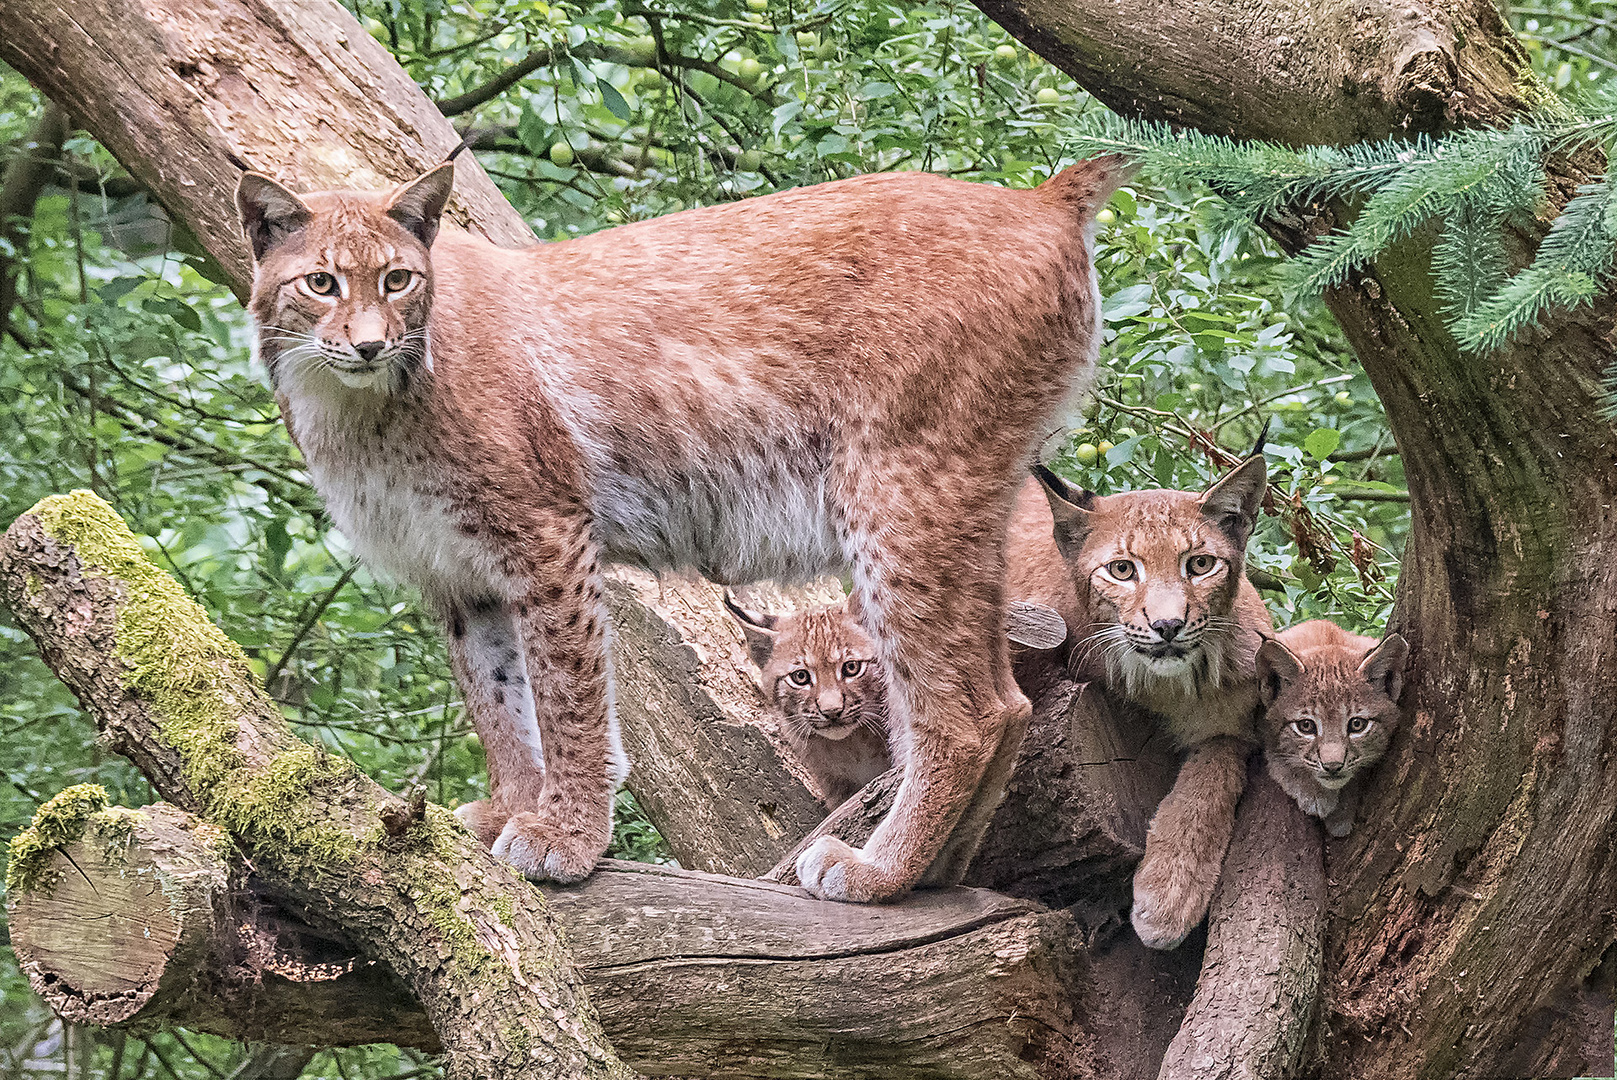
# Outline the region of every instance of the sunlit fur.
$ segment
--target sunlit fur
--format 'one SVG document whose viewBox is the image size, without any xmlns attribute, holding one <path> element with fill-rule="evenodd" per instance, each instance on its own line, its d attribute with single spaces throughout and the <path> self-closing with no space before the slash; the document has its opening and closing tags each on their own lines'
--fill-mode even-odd
<svg viewBox="0 0 1617 1080">
<path fill-rule="evenodd" d="M 1350 830 L 1363 784 L 1353 781 L 1383 757 L 1401 716 L 1397 702 L 1408 648 L 1400 635 L 1392 635 L 1383 642 L 1346 631 L 1326 620 L 1311 620 L 1286 629 L 1261 648 L 1256 661 L 1266 709 L 1261 725 L 1268 772 L 1307 814 L 1321 818 L 1332 836 L 1346 836 Z"/>
<path fill-rule="evenodd" d="M 1253 657 L 1272 624 L 1266 608 L 1244 573 L 1245 549 L 1266 483 L 1262 458 L 1255 456 L 1204 492 L 1148 490 L 1099 497 L 1048 477 L 1049 491 L 1030 480 L 1019 494 L 1007 544 L 1009 596 L 1046 604 L 1061 612 L 1070 627 L 1068 662 L 1074 678 L 1101 686 L 1109 698 L 1152 714 L 1186 756 L 1173 788 L 1158 807 L 1135 880 L 1132 920 L 1144 943 L 1171 949 L 1202 919 L 1215 889 L 1246 775 L 1245 761 L 1254 743 L 1258 692 Z"/>
<path fill-rule="evenodd" d="M 810 607 L 784 616 L 762 615 L 731 605 L 730 610 L 744 630 L 752 660 L 760 668 L 760 682 L 782 734 L 794 756 L 811 774 L 826 806 L 833 809 L 893 765 L 887 727 L 884 677 L 873 642 L 843 604 Z"/>
<path fill-rule="evenodd" d="M 1127 174 L 1115 159 L 1079 163 L 1032 190 L 1012 190 L 911 171 L 858 177 L 638 222 L 585 237 L 510 251 L 438 222 L 457 166 L 448 164 L 387 192 L 324 192 L 300 197 L 261 174 L 243 177 L 237 203 L 257 264 L 251 308 L 285 420 L 334 521 L 365 560 L 418 587 L 447 623 L 456 675 L 490 761 L 491 798 L 458 811 L 496 853 L 530 874 L 566 880 L 585 875 L 611 839 L 611 787 L 624 771 L 615 736 L 602 559 L 695 570 L 729 583 L 846 571 L 889 683 L 888 708 L 908 759 L 893 809 L 861 850 L 823 837 L 798 860 L 799 879 L 815 896 L 856 901 L 887 899 L 917 884 L 933 863 L 957 871 L 996 802 L 1030 713 L 995 628 L 1004 625 L 1003 528 L 1022 470 L 1060 401 L 1091 378 L 1100 337 L 1092 236 L 1095 214 Z"/>
</svg>

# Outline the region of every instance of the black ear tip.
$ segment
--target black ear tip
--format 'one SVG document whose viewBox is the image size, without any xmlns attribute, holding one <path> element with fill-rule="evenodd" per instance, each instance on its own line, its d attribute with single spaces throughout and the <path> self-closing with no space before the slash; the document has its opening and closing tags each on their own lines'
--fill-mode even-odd
<svg viewBox="0 0 1617 1080">
<path fill-rule="evenodd" d="M 1264 418 L 1263 424 L 1251 450 L 1246 457 L 1250 458 L 1257 457 L 1263 454 L 1268 434 L 1274 417 L 1269 416 Z"/>
</svg>

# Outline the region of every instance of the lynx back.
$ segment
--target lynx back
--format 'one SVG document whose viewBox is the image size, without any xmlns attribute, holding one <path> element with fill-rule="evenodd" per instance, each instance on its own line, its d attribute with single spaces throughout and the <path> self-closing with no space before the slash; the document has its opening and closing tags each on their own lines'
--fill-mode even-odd
<svg viewBox="0 0 1617 1080">
<path fill-rule="evenodd" d="M 1186 757 L 1172 789 L 1156 810 L 1134 881 L 1133 925 L 1147 946 L 1172 949 L 1203 918 L 1217 882 L 1252 748 L 1258 699 L 1254 657 L 1271 624 L 1266 607 L 1244 575 L 1245 546 L 1257 517 L 1266 480 L 1263 458 L 1256 454 L 1204 492 L 1149 490 L 1102 497 L 1073 487 L 1042 467 L 1020 494 L 1008 549 L 1010 596 L 1044 603 L 1060 611 L 1070 627 L 1069 665 L 1075 677 L 1098 684 L 1112 701 L 1131 703 L 1155 716 Z"/>
<path fill-rule="evenodd" d="M 455 169 L 448 164 L 389 192 L 296 195 L 264 175 L 243 177 L 237 203 L 257 263 L 252 298 L 260 356 L 331 517 L 367 561 L 418 587 L 448 623 L 453 667 L 489 756 L 491 797 L 460 812 L 496 853 L 528 873 L 565 880 L 587 874 L 611 837 L 611 789 L 625 769 L 615 732 L 601 559 L 694 570 L 726 583 L 848 570 L 876 656 L 887 673 L 893 731 L 909 754 L 894 808 L 862 850 L 824 839 L 802 854 L 799 877 L 819 897 L 866 901 L 894 896 L 917 883 L 981 800 L 997 799 L 994 763 L 1014 754 L 1030 709 L 1011 677 L 1006 646 L 982 628 L 1004 625 L 1004 526 L 1022 467 L 1056 407 L 1091 372 L 1098 344 L 1098 289 L 1091 256 L 1094 216 L 1127 173 L 1114 159 L 1078 163 L 1032 191 L 968 184 L 918 172 L 859 177 L 627 225 L 582 238 L 509 251 L 439 223 Z M 912 493 L 926 489 L 928 512 L 915 513 Z"/>
<path fill-rule="evenodd" d="M 1409 647 L 1397 633 L 1381 641 L 1351 633 L 1326 620 L 1311 620 L 1286 629 L 1262 645 L 1256 657 L 1260 690 L 1266 709 L 1262 725 L 1267 771 L 1305 813 L 1321 818 L 1332 837 L 1350 834 L 1362 786 L 1353 781 L 1383 757 L 1400 717 L 1398 702 Z"/>
<path fill-rule="evenodd" d="M 742 609 L 727 592 L 725 606 L 742 627 L 752 662 L 759 668 L 762 688 L 791 752 L 814 778 L 827 809 L 835 808 L 893 765 L 887 730 L 885 683 L 873 642 L 849 613 L 846 603 L 808 608 L 781 616 Z"/>
</svg>

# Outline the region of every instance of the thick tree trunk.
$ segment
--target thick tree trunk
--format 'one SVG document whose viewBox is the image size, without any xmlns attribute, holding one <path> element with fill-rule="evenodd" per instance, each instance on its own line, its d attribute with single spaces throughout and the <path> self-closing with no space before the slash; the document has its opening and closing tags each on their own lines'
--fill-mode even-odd
<svg viewBox="0 0 1617 1080">
<path fill-rule="evenodd" d="M 1351 839 L 1334 845 L 1320 1072 L 1340 1077 L 1481 1077 L 1513 1072 L 1504 1062 L 1557 1062 L 1558 1075 L 1613 1070 L 1609 1038 L 1585 1061 L 1568 1051 L 1589 1028 L 1587 1003 L 1610 999 L 1584 981 L 1617 939 L 1617 858 L 1609 834 L 1617 809 L 1617 514 L 1617 433 L 1597 413 L 1598 376 L 1617 357 L 1612 298 L 1552 320 L 1520 343 L 1485 357 L 1462 355 L 1444 328 L 1430 279 L 1430 232 L 1399 245 L 1329 300 L 1385 405 L 1412 491 L 1413 522 L 1393 624 L 1413 645 L 1408 713 Z M 1398 5 L 1339 0 L 1252 5 L 1228 0 L 1118 5 L 1091 0 L 976 0 L 982 8 L 1121 112 L 1247 137 L 1320 144 L 1510 120 L 1549 98 L 1491 3 L 1426 0 Z M 1589 174 L 1566 162 L 1551 164 L 1562 200 Z"/>
</svg>

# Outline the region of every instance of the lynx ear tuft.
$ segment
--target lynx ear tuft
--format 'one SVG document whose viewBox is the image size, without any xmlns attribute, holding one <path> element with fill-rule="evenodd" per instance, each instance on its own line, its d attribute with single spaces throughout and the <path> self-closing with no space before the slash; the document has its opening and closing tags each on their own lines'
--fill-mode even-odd
<svg viewBox="0 0 1617 1080">
<path fill-rule="evenodd" d="M 1261 698 L 1265 707 L 1271 706 L 1285 687 L 1300 678 L 1304 671 L 1304 665 L 1282 642 L 1274 638 L 1265 638 L 1258 649 L 1255 662 Z"/>
<path fill-rule="evenodd" d="M 1200 498 L 1201 513 L 1221 527 L 1235 544 L 1244 548 L 1259 514 L 1267 483 L 1265 458 L 1259 453 L 1247 459 L 1207 490 Z"/>
<path fill-rule="evenodd" d="M 454 179 L 454 161 L 447 161 L 397 189 L 388 202 L 386 213 L 429 248 L 436 237 L 441 217 L 451 193 Z"/>
<path fill-rule="evenodd" d="M 1054 539 L 1064 559 L 1075 558 L 1092 524 L 1094 494 L 1086 489 L 1075 487 L 1042 464 L 1035 463 L 1032 469 L 1048 500 L 1054 521 Z"/>
<path fill-rule="evenodd" d="M 270 177 L 256 172 L 247 172 L 240 179 L 235 195 L 241 227 L 252 249 L 254 261 L 261 261 L 270 248 L 308 223 L 312 215 L 307 205 L 294 193 Z"/>
<path fill-rule="evenodd" d="M 1368 653 L 1358 669 L 1368 682 L 1384 693 L 1391 700 L 1396 702 L 1400 696 L 1403 684 L 1403 677 L 1409 649 L 1406 640 L 1394 632 Z"/>
<path fill-rule="evenodd" d="M 741 625 L 747 643 L 750 660 L 760 669 L 764 668 L 770 660 L 778 635 L 779 618 L 775 615 L 750 611 L 737 604 L 729 590 L 723 592 L 723 603 L 726 609 Z"/>
</svg>

